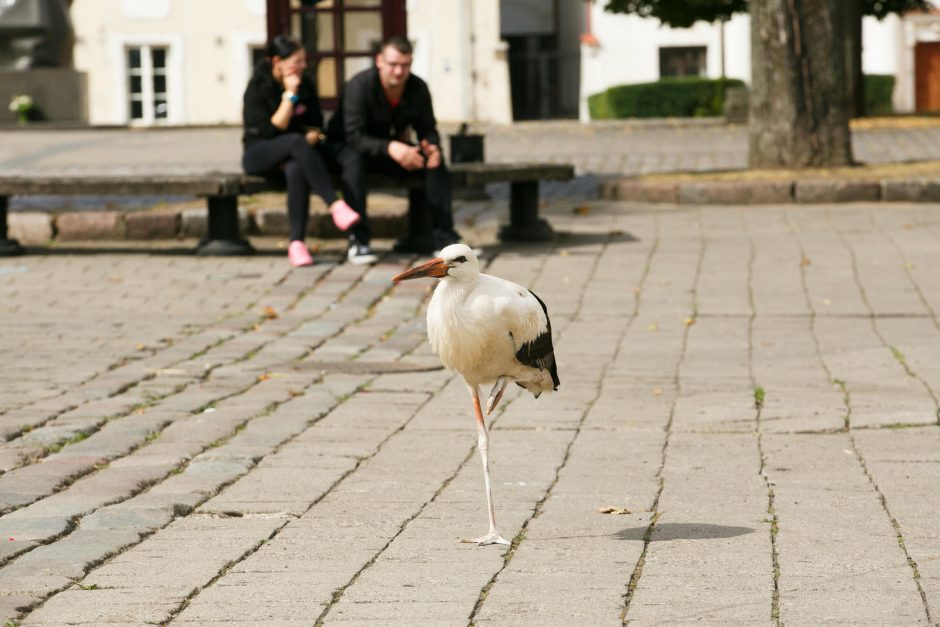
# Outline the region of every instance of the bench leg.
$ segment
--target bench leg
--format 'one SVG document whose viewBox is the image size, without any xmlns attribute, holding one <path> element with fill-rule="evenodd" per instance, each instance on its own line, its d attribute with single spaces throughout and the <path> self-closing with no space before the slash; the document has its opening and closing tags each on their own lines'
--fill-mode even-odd
<svg viewBox="0 0 940 627">
<path fill-rule="evenodd" d="M 7 256 L 23 255 L 24 250 L 16 240 L 8 238 L 8 225 L 7 220 L 8 196 L 0 196 L 0 257 Z"/>
<path fill-rule="evenodd" d="M 547 221 L 538 217 L 539 187 L 538 181 L 520 181 L 510 183 L 510 224 L 502 227 L 499 233 L 499 238 L 504 241 L 550 241 L 553 237 L 554 233 Z"/>
<path fill-rule="evenodd" d="M 254 253 L 254 249 L 247 240 L 241 238 L 239 230 L 237 206 L 237 196 L 211 196 L 207 198 L 208 206 L 208 237 L 201 241 L 197 249 L 197 256 L 226 256 L 249 255 Z"/>
</svg>

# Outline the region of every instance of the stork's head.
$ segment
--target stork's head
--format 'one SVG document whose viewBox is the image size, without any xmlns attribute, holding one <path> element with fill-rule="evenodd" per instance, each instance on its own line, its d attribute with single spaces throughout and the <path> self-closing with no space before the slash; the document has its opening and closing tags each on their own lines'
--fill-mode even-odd
<svg viewBox="0 0 940 627">
<path fill-rule="evenodd" d="M 461 281 L 473 280 L 479 273 L 479 264 L 476 256 L 471 248 L 463 244 L 453 244 L 442 249 L 440 256 L 414 268 L 401 273 L 392 279 L 396 283 L 405 280 L 429 276 L 439 278 L 449 278 Z"/>
</svg>

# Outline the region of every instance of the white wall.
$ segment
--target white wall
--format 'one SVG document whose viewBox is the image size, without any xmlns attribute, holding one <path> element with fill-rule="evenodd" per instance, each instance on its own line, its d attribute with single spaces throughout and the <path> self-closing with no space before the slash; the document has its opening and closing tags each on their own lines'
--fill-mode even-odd
<svg viewBox="0 0 940 627">
<path fill-rule="evenodd" d="M 92 124 L 123 124 L 128 123 L 125 46 L 137 44 L 169 45 L 168 76 L 169 124 L 212 124 L 241 122 L 241 97 L 249 76 L 249 44 L 263 45 L 265 34 L 265 4 L 263 0 L 73 0 L 71 15 L 77 39 L 74 54 L 76 69 L 87 72 L 89 77 L 89 119 Z"/>
<path fill-rule="evenodd" d="M 415 44 L 413 72 L 427 81 L 431 88 L 437 120 L 453 122 L 472 121 L 507 123 L 511 121 L 508 70 L 505 45 L 499 38 L 499 0 L 410 0 L 407 4 L 409 37 Z"/>
</svg>

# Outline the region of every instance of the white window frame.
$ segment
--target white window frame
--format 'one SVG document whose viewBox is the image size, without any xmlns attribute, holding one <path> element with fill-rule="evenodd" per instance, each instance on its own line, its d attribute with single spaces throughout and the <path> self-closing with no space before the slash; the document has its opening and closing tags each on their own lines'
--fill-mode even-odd
<svg viewBox="0 0 940 627">
<path fill-rule="evenodd" d="M 130 104 L 133 99 L 130 83 L 132 69 L 127 65 L 126 89 L 128 104 L 128 122 L 132 124 L 153 125 L 165 125 L 169 119 L 170 107 L 167 96 L 169 92 L 169 61 L 170 51 L 169 47 L 157 45 L 145 44 L 143 45 L 131 45 L 125 48 L 125 60 L 129 55 L 130 51 L 136 49 L 140 54 L 140 61 L 139 74 L 141 81 L 141 87 L 140 98 L 143 114 L 141 118 L 132 118 L 132 108 Z M 155 107 L 156 93 L 153 88 L 157 74 L 153 64 L 153 52 L 156 48 L 165 51 L 164 65 L 162 69 L 164 78 L 164 85 L 166 89 L 164 100 L 168 109 L 168 115 L 163 117 L 157 117 Z"/>
<path fill-rule="evenodd" d="M 115 90 L 114 110 L 118 113 L 118 119 L 131 126 L 157 126 L 182 124 L 186 122 L 186 113 L 184 109 L 184 78 L 181 60 L 184 56 L 182 37 L 178 35 L 159 37 L 148 37 L 116 35 L 111 39 L 109 47 L 114 71 L 114 84 L 121 87 Z M 168 114 L 166 118 L 146 117 L 148 106 L 145 105 L 145 119 L 132 120 L 130 116 L 130 76 L 127 57 L 129 48 L 166 48 L 166 81 Z M 152 71 L 148 80 L 143 80 L 142 86 L 145 102 L 149 95 L 151 117 L 153 104 L 152 91 Z M 151 63 L 149 53 L 142 56 L 142 67 Z"/>
</svg>

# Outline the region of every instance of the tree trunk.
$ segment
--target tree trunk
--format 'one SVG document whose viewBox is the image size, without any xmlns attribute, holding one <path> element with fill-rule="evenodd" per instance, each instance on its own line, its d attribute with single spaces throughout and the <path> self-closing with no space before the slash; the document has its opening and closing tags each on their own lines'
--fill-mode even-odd
<svg viewBox="0 0 940 627">
<path fill-rule="evenodd" d="M 862 27 L 864 10 L 862 0 L 845 0 L 845 19 L 846 28 L 845 33 L 846 85 L 850 118 L 865 116 L 864 79 L 862 67 Z"/>
<path fill-rule="evenodd" d="M 750 3 L 752 55 L 752 85 L 749 135 L 751 168 L 793 168 L 849 165 L 853 163 L 849 125 L 844 38 L 845 16 L 843 0 L 754 0 Z"/>
</svg>

